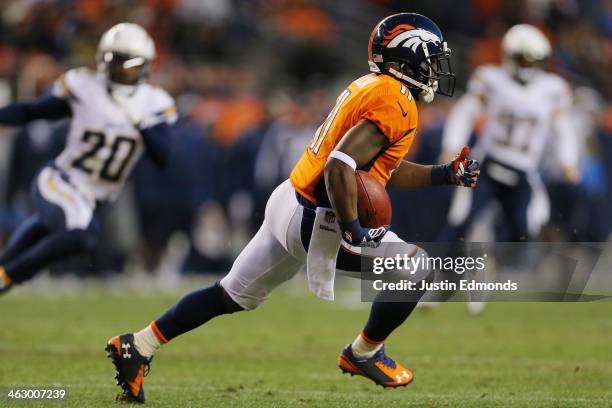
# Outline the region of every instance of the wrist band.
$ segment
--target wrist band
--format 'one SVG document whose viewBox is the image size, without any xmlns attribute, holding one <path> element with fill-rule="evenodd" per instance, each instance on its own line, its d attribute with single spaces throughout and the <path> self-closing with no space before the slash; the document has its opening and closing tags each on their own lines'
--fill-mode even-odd
<svg viewBox="0 0 612 408">
<path fill-rule="evenodd" d="M 354 170 L 356 170 L 357 166 L 356 162 L 353 158 L 346 154 L 337 150 L 333 150 L 328 157 L 328 161 L 332 158 L 334 158 L 341 161 L 346 164 Z"/>
<path fill-rule="evenodd" d="M 356 219 L 350 222 L 343 222 L 338 219 L 338 223 L 341 229 L 342 234 L 342 238 L 346 241 L 351 244 L 358 243 L 362 241 L 365 233 L 359 222 L 358 217 Z"/>
<path fill-rule="evenodd" d="M 446 164 L 444 165 L 433 165 L 431 171 L 431 185 L 454 184 L 453 179 L 452 171 L 450 171 L 451 164 Z"/>
</svg>

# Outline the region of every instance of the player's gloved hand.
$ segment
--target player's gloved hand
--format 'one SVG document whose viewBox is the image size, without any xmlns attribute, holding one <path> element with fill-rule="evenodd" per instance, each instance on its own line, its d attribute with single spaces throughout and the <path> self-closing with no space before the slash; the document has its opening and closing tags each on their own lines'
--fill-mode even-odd
<svg viewBox="0 0 612 408">
<path fill-rule="evenodd" d="M 389 226 L 383 226 L 375 229 L 365 228 L 361 226 L 358 219 L 356 219 L 351 222 L 346 223 L 341 221 L 338 221 L 341 231 L 341 235 L 344 241 L 353 246 L 375 248 L 379 246 L 382 239 L 389 229 Z"/>
<path fill-rule="evenodd" d="M 480 164 L 475 160 L 467 158 L 471 149 L 466 146 L 462 150 L 458 156 L 450 163 L 443 165 L 433 166 L 432 171 L 432 185 L 447 184 L 453 184 L 459 186 L 467 187 L 471 188 L 476 186 L 478 178 L 480 174 Z"/>
<path fill-rule="evenodd" d="M 475 160 L 466 158 L 470 152 L 470 148 L 466 146 L 462 150 L 458 156 L 451 162 L 452 168 L 452 176 L 455 184 L 459 186 L 470 187 L 475 187 L 480 173 L 480 164 Z"/>
</svg>

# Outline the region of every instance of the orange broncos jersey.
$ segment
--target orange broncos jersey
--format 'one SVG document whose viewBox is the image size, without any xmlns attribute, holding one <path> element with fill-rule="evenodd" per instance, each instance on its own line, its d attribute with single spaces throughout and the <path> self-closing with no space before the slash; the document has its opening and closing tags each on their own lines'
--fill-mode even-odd
<svg viewBox="0 0 612 408">
<path fill-rule="evenodd" d="M 415 101 L 410 92 L 401 82 L 390 76 L 378 74 L 369 74 L 358 79 L 339 95 L 335 106 L 326 119 L 316 132 L 313 140 L 308 146 L 290 175 L 291 182 L 296 191 L 313 203 L 322 206 L 329 205 L 324 183 L 324 168 L 329 156 L 349 129 L 364 120 L 372 121 L 389 141 L 389 145 L 385 148 L 364 168 L 384 186 L 389 180 L 391 173 L 400 163 L 413 143 L 418 121 L 418 115 Z"/>
</svg>

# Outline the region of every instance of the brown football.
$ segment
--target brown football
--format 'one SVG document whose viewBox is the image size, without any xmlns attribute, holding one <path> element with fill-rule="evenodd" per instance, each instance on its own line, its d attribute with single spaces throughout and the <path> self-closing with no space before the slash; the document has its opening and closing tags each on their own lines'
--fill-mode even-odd
<svg viewBox="0 0 612 408">
<path fill-rule="evenodd" d="M 372 228 L 376 228 L 391 224 L 392 210 L 390 199 L 384 187 L 370 174 L 361 170 L 357 170 L 356 175 L 358 202 L 358 217 L 360 222 L 363 227 Z"/>
</svg>

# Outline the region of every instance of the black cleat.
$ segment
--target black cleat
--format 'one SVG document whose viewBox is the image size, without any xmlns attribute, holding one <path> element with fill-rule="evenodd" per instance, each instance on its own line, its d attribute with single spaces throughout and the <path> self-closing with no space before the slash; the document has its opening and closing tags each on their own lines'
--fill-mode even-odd
<svg viewBox="0 0 612 408">
<path fill-rule="evenodd" d="M 144 403 L 145 399 L 143 384 L 144 377 L 148 374 L 149 368 L 152 358 L 145 358 L 135 348 L 133 334 L 123 334 L 125 335 L 115 336 L 109 340 L 106 347 L 107 355 L 112 361 L 116 369 L 115 379 L 117 380 L 117 384 L 122 388 L 122 394 L 118 395 L 117 400 L 120 401 Z"/>
</svg>

